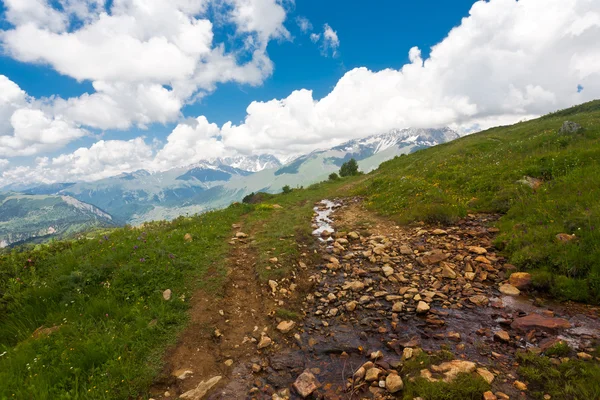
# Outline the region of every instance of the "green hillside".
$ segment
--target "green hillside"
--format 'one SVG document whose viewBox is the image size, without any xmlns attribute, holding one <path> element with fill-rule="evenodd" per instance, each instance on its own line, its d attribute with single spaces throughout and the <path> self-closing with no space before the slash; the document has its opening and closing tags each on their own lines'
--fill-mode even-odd
<svg viewBox="0 0 600 400">
<path fill-rule="evenodd" d="M 534 285 L 554 297 L 598 304 L 600 294 L 600 100 L 531 121 L 493 129 L 391 160 L 372 173 L 318 184 L 286 194 L 265 197 L 267 201 L 257 204 L 234 204 L 226 209 L 170 222 L 154 222 L 138 228 L 124 227 L 86 238 L 12 250 L 0 256 L 0 399 L 114 399 L 147 398 L 147 389 L 161 368 L 163 352 L 186 324 L 190 295 L 199 289 L 219 297 L 226 273 L 226 259 L 233 225 L 243 220 L 245 228 L 253 232 L 251 244 L 259 255 L 255 266 L 262 281 L 287 276 L 311 239 L 311 222 L 314 202 L 335 196 L 365 196 L 367 206 L 382 216 L 404 224 L 419 221 L 447 224 L 472 212 L 502 213 L 497 226 L 501 230 L 496 245 L 517 268 L 534 271 Z M 584 129 L 571 135 L 557 133 L 566 119 L 580 124 Z M 526 177 L 538 179 L 536 190 L 519 181 Z M 569 242 L 557 241 L 556 234 L 575 234 Z M 283 268 L 271 269 L 270 258 L 275 255 Z M 172 301 L 162 299 L 166 288 L 172 290 Z M 293 311 L 280 309 L 281 315 L 294 316 Z"/>
</svg>

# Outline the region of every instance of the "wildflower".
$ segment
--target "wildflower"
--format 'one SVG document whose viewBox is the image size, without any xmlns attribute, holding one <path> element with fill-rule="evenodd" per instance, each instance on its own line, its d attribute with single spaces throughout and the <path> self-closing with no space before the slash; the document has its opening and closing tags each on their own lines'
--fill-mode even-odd
<svg viewBox="0 0 600 400">
<path fill-rule="evenodd" d="M 140 262 L 145 262 L 145 258 L 140 258 Z"/>
<path fill-rule="evenodd" d="M 138 248 L 138 246 L 136 245 L 132 248 L 135 250 L 139 249 Z"/>
<path fill-rule="evenodd" d="M 1 357 L 7 354 L 7 351 L 3 352 L 1 355 L 0 353 L 0 357 Z"/>
</svg>

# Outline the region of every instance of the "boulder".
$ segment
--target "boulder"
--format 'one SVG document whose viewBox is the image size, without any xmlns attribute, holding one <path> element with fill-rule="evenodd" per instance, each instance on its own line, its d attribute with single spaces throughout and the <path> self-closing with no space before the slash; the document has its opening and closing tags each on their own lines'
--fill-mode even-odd
<svg viewBox="0 0 600 400">
<path fill-rule="evenodd" d="M 417 304 L 416 312 L 419 314 L 427 313 L 430 309 L 430 307 L 427 303 L 423 301 L 419 301 L 418 306 Z"/>
<path fill-rule="evenodd" d="M 391 393 L 395 393 L 403 389 L 404 385 L 402 380 L 401 377 L 397 374 L 392 373 L 387 376 L 387 377 L 385 381 L 385 386 L 387 390 Z"/>
<path fill-rule="evenodd" d="M 483 400 L 496 400 L 498 399 L 496 395 L 494 395 L 494 393 L 490 391 L 486 391 L 483 395 Z"/>
<path fill-rule="evenodd" d="M 509 279 L 509 283 L 516 288 L 521 290 L 526 289 L 531 285 L 532 279 L 531 275 L 529 273 L 523 272 L 515 272 L 510 275 Z"/>
<path fill-rule="evenodd" d="M 452 361 L 443 363 L 437 366 L 432 366 L 431 369 L 433 372 L 444 373 L 444 382 L 452 382 L 459 374 L 464 373 L 473 373 L 476 369 L 476 365 L 474 362 L 458 360 L 454 360 Z"/>
<path fill-rule="evenodd" d="M 476 372 L 479 375 L 489 384 L 490 384 L 494 381 L 495 377 L 490 371 L 485 368 L 477 368 Z"/>
<path fill-rule="evenodd" d="M 309 396 L 319 387 L 319 383 L 314 375 L 310 371 L 306 370 L 297 378 L 293 385 L 294 388 L 301 397 L 305 398 Z"/>
<path fill-rule="evenodd" d="M 518 296 L 520 293 L 519 289 L 518 289 L 510 284 L 504 284 L 499 287 L 499 290 L 502 294 L 512 296 Z"/>
<path fill-rule="evenodd" d="M 283 321 L 278 324 L 277 328 L 280 332 L 285 334 L 289 332 L 295 327 L 296 323 L 293 321 Z"/>
<path fill-rule="evenodd" d="M 571 328 L 571 324 L 565 319 L 552 317 L 548 317 L 533 313 L 523 317 L 515 319 L 511 325 L 513 329 L 525 332 L 528 332 L 533 329 L 538 329 L 546 331 L 556 331 L 562 329 L 567 329 Z"/>
<path fill-rule="evenodd" d="M 259 350 L 267 347 L 271 345 L 272 344 L 272 340 L 269 336 L 265 335 L 263 335 L 260 340 L 257 346 L 257 350 L 258 348 Z"/>
<path fill-rule="evenodd" d="M 510 336 L 508 332 L 504 330 L 500 330 L 494 334 L 494 339 L 498 341 L 506 343 L 510 341 Z"/>
<path fill-rule="evenodd" d="M 472 303 L 478 306 L 485 306 L 489 303 L 489 299 L 486 296 L 482 295 L 477 295 L 470 297 L 469 300 Z"/>
<path fill-rule="evenodd" d="M 381 369 L 373 367 L 373 368 L 368 369 L 366 372 L 365 380 L 368 382 L 371 382 L 377 380 L 382 371 L 381 370 Z"/>
<path fill-rule="evenodd" d="M 560 129 L 559 127 L 558 134 L 561 135 L 569 135 L 577 133 L 581 131 L 582 131 L 583 127 L 579 124 L 571 121 L 564 121 Z"/>
</svg>

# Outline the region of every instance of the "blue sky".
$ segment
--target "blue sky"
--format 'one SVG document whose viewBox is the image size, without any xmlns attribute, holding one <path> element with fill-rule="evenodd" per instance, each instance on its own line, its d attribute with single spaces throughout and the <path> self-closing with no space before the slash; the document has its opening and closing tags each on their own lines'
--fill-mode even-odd
<svg viewBox="0 0 600 400">
<path fill-rule="evenodd" d="M 395 128 L 449 126 L 463 133 L 529 118 L 599 96 L 600 57 L 595 40 L 600 32 L 600 5 L 586 0 L 469 0 L 416 2 L 380 0 L 375 4 L 361 1 L 239 0 L 157 0 L 143 9 L 130 0 L 0 0 L 0 88 L 8 95 L 0 101 L 0 184 L 34 178 L 43 181 L 94 179 L 142 167 L 159 170 L 223 155 L 272 153 L 283 159 L 358 137 Z M 309 22 L 311 29 L 301 30 L 299 18 Z"/>
</svg>

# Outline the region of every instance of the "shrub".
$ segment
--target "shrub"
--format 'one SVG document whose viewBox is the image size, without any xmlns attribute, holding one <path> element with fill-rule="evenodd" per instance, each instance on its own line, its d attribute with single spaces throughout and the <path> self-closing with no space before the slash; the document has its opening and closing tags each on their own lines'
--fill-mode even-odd
<svg viewBox="0 0 600 400">
<path fill-rule="evenodd" d="M 343 164 L 342 165 L 339 172 L 339 175 L 343 177 L 359 175 L 358 169 L 358 165 L 357 161 L 353 158 Z"/>
<path fill-rule="evenodd" d="M 329 176 L 329 181 L 336 181 L 340 179 L 339 175 L 336 173 L 331 173 Z"/>
<path fill-rule="evenodd" d="M 283 193 L 286 194 L 291 193 L 292 191 L 291 187 L 289 185 L 285 185 L 282 189 Z"/>
</svg>

